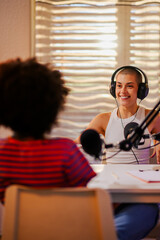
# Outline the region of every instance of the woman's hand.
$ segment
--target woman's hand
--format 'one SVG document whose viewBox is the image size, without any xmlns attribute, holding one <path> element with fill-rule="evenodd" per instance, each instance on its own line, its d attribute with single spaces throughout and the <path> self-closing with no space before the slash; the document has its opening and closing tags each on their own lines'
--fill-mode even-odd
<svg viewBox="0 0 160 240">
<path fill-rule="evenodd" d="M 160 143 L 159 141 L 154 140 L 154 145 L 156 145 L 154 148 L 152 155 L 150 156 L 150 158 L 153 158 L 156 154 L 157 164 L 160 164 L 160 144 L 157 143 Z M 157 145 L 156 144 L 157 144 Z"/>
</svg>

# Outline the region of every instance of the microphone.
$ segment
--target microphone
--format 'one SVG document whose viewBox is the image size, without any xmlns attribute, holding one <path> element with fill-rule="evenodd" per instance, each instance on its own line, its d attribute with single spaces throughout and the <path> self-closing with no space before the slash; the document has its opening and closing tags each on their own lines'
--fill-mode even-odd
<svg viewBox="0 0 160 240">
<path fill-rule="evenodd" d="M 159 113 L 160 109 L 160 100 L 159 100 L 152 110 L 151 110 L 139 126 L 135 128 L 135 129 L 129 138 L 126 139 L 120 142 L 121 148 L 121 149 L 125 151 L 129 151 L 137 140 L 139 141 L 142 138 L 144 131 L 148 126 L 154 119 Z"/>
<path fill-rule="evenodd" d="M 80 142 L 84 151 L 90 155 L 96 157 L 94 158 L 99 158 L 102 153 L 102 146 L 103 144 L 106 149 L 110 148 L 114 148 L 121 149 L 121 144 L 115 144 L 117 145 L 111 144 L 105 144 L 103 140 L 101 139 L 99 134 L 96 130 L 92 129 L 88 129 L 84 131 L 83 131 L 80 137 Z"/>
<path fill-rule="evenodd" d="M 140 145 L 144 144 L 144 140 L 143 142 L 140 142 L 141 138 L 146 139 L 151 139 L 155 140 L 160 141 L 160 133 L 155 133 L 157 134 L 145 134 L 139 137 L 139 139 L 133 144 L 137 149 L 138 145 Z M 124 129 L 124 133 L 125 139 L 126 139 L 132 135 L 132 134 L 139 125 L 137 124 L 139 123 L 134 122 L 130 122 L 132 123 L 128 123 L 125 127 Z"/>
<path fill-rule="evenodd" d="M 138 123 L 134 122 L 131 122 L 127 124 L 124 129 L 124 134 L 126 140 L 130 134 L 138 127 Z"/>
<path fill-rule="evenodd" d="M 92 156 L 96 157 L 94 158 L 99 158 L 101 154 L 102 150 L 102 141 L 99 134 L 96 130 L 92 129 L 88 129 L 84 131 L 83 131 L 80 137 L 80 141 L 83 148 L 85 152 Z"/>
<path fill-rule="evenodd" d="M 132 136 L 132 135 L 135 131 L 135 129 L 139 126 L 138 123 L 134 122 L 131 122 L 127 124 L 124 129 L 124 133 L 125 139 L 127 139 Z M 140 136 L 133 144 L 133 146 L 136 148 L 138 148 L 138 145 L 142 145 L 144 144 L 144 140 L 143 142 L 140 142 L 144 135 Z"/>
</svg>

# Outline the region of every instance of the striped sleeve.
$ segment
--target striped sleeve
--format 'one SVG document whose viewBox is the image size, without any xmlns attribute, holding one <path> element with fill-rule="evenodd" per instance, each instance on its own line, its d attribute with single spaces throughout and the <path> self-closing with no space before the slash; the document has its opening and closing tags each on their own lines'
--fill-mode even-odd
<svg viewBox="0 0 160 240">
<path fill-rule="evenodd" d="M 70 185 L 73 186 L 86 186 L 89 181 L 94 177 L 96 176 L 96 174 L 93 170 L 89 164 L 89 163 L 82 153 L 78 148 L 74 142 L 72 143 L 71 141 L 71 145 L 68 149 L 68 153 L 69 157 L 67 161 L 65 163 L 65 168 L 67 179 L 68 180 Z"/>
</svg>

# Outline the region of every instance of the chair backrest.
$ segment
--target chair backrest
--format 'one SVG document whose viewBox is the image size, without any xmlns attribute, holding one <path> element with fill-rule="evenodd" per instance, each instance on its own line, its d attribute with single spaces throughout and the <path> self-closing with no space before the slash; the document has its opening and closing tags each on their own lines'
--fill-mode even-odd
<svg viewBox="0 0 160 240">
<path fill-rule="evenodd" d="M 113 240 L 117 239 L 115 230 L 111 203 L 109 194 L 105 190 L 99 189 L 89 189 L 84 187 L 72 188 L 36 189 L 17 185 L 9 186 L 6 191 L 5 204 L 4 219 L 2 233 L 2 240 L 76 240 Z"/>
</svg>

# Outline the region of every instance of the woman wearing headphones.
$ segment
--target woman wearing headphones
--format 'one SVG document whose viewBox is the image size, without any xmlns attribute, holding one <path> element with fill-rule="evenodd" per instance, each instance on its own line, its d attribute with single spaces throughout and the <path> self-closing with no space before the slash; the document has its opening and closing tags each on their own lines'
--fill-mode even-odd
<svg viewBox="0 0 160 240">
<path fill-rule="evenodd" d="M 95 129 L 98 133 L 103 135 L 107 144 L 111 143 L 116 144 L 123 140 L 129 134 L 130 130 L 125 126 L 134 126 L 141 123 L 149 112 L 150 111 L 142 107 L 137 104 L 137 98 L 142 100 L 148 95 L 148 83 L 146 75 L 138 68 L 131 66 L 125 66 L 116 70 L 112 76 L 110 92 L 115 99 L 118 107 L 111 112 L 98 114 L 90 123 L 87 128 Z M 145 237 L 151 229 L 155 226 L 158 218 L 158 208 L 157 204 L 120 204 L 115 210 L 115 223 L 119 240 L 139 240 Z M 135 146 L 129 151 L 121 151 L 117 154 L 117 149 L 108 149 L 106 155 L 106 163 L 126 163 L 130 164 L 143 163 L 149 163 L 150 152 L 146 147 L 150 147 L 150 140 L 147 139 Z M 158 115 L 145 131 L 144 134 L 151 134 L 160 132 L 160 116 Z M 157 157 L 157 162 L 160 163 L 160 148 L 158 144 L 156 149 Z M 142 78 L 145 78 L 145 83 L 142 83 Z M 139 148 L 145 148 L 145 149 L 139 151 Z M 79 137 L 75 142 L 79 142 Z M 114 81 L 115 77 L 117 81 Z"/>
<path fill-rule="evenodd" d="M 110 144 L 108 143 L 116 144 L 123 140 L 129 133 L 131 129 L 137 126 L 143 121 L 145 117 L 149 112 L 149 110 L 142 107 L 137 104 L 137 98 L 143 100 L 147 95 L 149 90 L 148 87 L 148 83 L 146 75 L 140 69 L 130 66 L 126 66 L 116 70 L 112 77 L 110 92 L 115 99 L 118 107 L 111 112 L 99 114 L 92 120 L 88 127 L 97 130 L 99 133 L 104 135 L 106 144 Z M 121 151 L 116 155 L 117 149 L 112 148 L 107 150 L 106 157 L 107 163 L 140 163 L 144 164 L 149 163 L 150 153 L 149 147 L 151 143 L 150 139 L 142 139 L 140 143 L 134 146 L 129 152 Z M 145 130 L 144 134 L 151 134 L 160 132 L 160 116 L 157 116 Z M 160 163 L 160 148 L 157 144 L 156 149 L 157 163 Z M 142 76 L 145 80 L 145 83 L 142 82 Z M 113 154 L 115 156 L 112 158 Z M 113 79 L 116 78 L 116 81 Z"/>
</svg>

